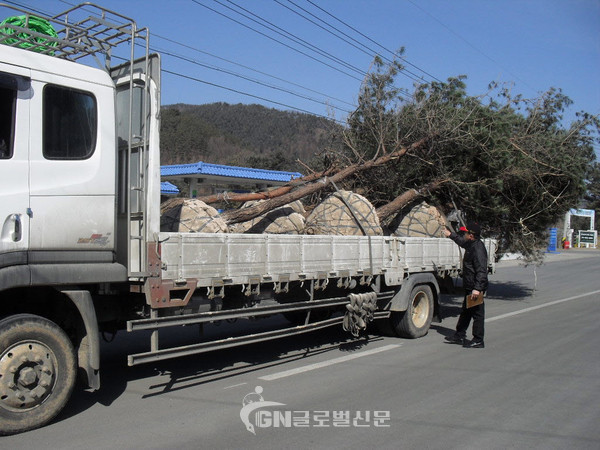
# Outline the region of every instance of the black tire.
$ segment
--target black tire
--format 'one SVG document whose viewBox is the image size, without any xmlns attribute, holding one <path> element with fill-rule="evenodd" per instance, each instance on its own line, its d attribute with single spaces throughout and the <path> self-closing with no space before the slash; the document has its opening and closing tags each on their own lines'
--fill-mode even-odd
<svg viewBox="0 0 600 450">
<path fill-rule="evenodd" d="M 40 427 L 51 421 L 63 408 L 69 399 L 75 385 L 77 369 L 75 353 L 71 342 L 63 330 L 50 320 L 32 314 L 19 314 L 0 320 L 0 434 L 5 435 L 19 433 Z"/>
<path fill-rule="evenodd" d="M 432 321 L 434 310 L 434 302 L 432 290 L 429 285 L 416 285 L 411 292 L 407 311 L 401 312 L 392 312 L 391 319 L 392 326 L 399 337 L 410 338 L 412 339 L 424 336 L 428 333 L 430 325 Z"/>
</svg>

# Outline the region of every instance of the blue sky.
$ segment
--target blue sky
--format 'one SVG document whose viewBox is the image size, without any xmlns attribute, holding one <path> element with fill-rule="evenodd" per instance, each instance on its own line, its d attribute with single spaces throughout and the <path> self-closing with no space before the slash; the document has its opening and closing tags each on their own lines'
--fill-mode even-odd
<svg viewBox="0 0 600 450">
<path fill-rule="evenodd" d="M 192 62 L 163 54 L 162 69 L 184 75 L 163 74 L 163 104 L 183 103 L 200 104 L 222 101 L 229 103 L 258 103 L 278 109 L 296 109 L 342 120 L 355 103 L 364 72 L 369 70 L 373 58 L 370 49 L 390 57 L 388 51 L 404 47 L 409 73 L 397 79 L 401 87 L 411 90 L 415 78 L 445 80 L 449 77 L 465 74 L 470 95 L 484 94 L 492 81 L 513 83 L 512 92 L 531 98 L 552 87 L 560 88 L 575 102 L 565 117 L 568 122 L 578 110 L 600 115 L 600 0 L 250 0 L 127 0 L 96 0 L 98 4 L 132 18 L 150 30 L 152 47 L 186 58 Z M 52 14 L 64 11 L 75 3 L 58 0 L 16 0 L 21 3 Z M 248 19 L 267 19 L 271 28 L 291 33 L 304 44 L 316 46 L 323 53 L 319 55 Z M 293 12 L 297 11 L 322 26 L 332 25 L 345 34 L 345 42 Z M 236 4 L 246 9 L 244 18 L 234 11 L 241 11 Z"/>
</svg>

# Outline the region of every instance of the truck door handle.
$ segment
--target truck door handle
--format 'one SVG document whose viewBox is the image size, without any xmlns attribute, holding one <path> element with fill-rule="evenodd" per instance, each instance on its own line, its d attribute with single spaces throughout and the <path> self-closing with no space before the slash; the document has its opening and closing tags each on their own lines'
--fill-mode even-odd
<svg viewBox="0 0 600 450">
<path fill-rule="evenodd" d="M 19 214 L 12 214 L 11 218 L 14 222 L 14 231 L 11 233 L 13 242 L 17 242 L 21 240 L 22 236 L 22 232 L 21 215 Z"/>
</svg>

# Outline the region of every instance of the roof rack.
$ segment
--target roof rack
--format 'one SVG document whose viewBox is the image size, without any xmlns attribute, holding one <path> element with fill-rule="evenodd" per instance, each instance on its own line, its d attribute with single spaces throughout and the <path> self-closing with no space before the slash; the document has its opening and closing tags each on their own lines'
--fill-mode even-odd
<svg viewBox="0 0 600 450">
<path fill-rule="evenodd" d="M 135 60 L 134 48 L 141 45 L 147 55 L 149 48 L 149 36 L 147 28 L 138 29 L 135 21 L 127 17 L 87 1 L 64 12 L 52 17 L 30 12 L 14 6 L 0 3 L 0 7 L 7 8 L 10 14 L 23 17 L 24 21 L 21 25 L 6 23 L 0 26 L 0 43 L 14 47 L 18 47 L 64 59 L 75 61 L 85 57 L 93 57 L 100 68 L 109 70 L 112 65 L 113 50 L 124 44 L 129 46 L 129 52 L 125 60 Z M 38 18 L 46 19 L 56 32 L 57 36 L 48 35 L 30 28 L 31 23 Z"/>
</svg>

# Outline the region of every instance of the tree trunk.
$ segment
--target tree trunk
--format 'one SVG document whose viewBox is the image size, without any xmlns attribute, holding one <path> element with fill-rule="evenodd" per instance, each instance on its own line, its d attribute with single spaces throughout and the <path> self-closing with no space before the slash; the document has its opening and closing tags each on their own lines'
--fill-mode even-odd
<svg viewBox="0 0 600 450">
<path fill-rule="evenodd" d="M 439 189 L 445 181 L 436 180 L 418 189 L 411 189 L 401 194 L 388 204 L 376 209 L 376 213 L 381 221 L 398 211 L 405 206 L 413 202 L 427 193 Z"/>
<path fill-rule="evenodd" d="M 249 193 L 224 193 L 200 197 L 198 199 L 208 204 L 215 203 L 221 201 L 242 202 L 258 200 L 266 200 L 280 196 L 288 193 L 297 186 L 307 183 L 336 172 L 336 169 L 328 169 L 322 172 L 316 173 L 292 180 L 285 185 L 269 191 Z"/>
<path fill-rule="evenodd" d="M 280 195 L 275 197 L 271 194 L 266 201 L 257 205 L 247 208 L 225 211 L 222 216 L 228 224 L 238 223 L 250 220 L 273 209 L 295 201 L 319 191 L 358 172 L 382 165 L 399 158 L 403 156 L 408 152 L 421 147 L 427 142 L 428 138 L 424 138 L 406 147 L 402 148 L 389 154 L 376 159 L 367 161 L 361 164 L 354 164 L 338 171 L 329 177 L 325 177 L 309 184 L 304 185 L 293 191 L 289 191 Z M 288 188 L 292 189 L 293 185 Z"/>
</svg>

